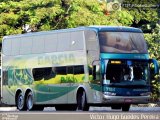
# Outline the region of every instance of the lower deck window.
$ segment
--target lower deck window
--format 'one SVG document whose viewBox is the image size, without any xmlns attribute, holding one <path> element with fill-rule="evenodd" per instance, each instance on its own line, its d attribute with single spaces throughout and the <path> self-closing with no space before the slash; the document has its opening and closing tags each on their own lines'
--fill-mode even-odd
<svg viewBox="0 0 160 120">
<path fill-rule="evenodd" d="M 53 77 L 52 68 L 53 67 L 48 67 L 46 68 L 35 68 L 32 70 L 33 76 L 35 81 L 45 79 L 49 79 L 52 75 Z"/>
<path fill-rule="evenodd" d="M 34 68 L 32 71 L 33 77 L 35 81 L 42 80 L 42 79 L 47 80 L 52 79 L 50 78 L 54 78 L 59 75 L 61 76 L 59 77 L 67 77 L 67 74 L 77 75 L 80 74 L 84 74 L 84 67 L 83 65 L 80 65 L 76 66 L 70 66 L 54 67 L 38 68 Z"/>
</svg>

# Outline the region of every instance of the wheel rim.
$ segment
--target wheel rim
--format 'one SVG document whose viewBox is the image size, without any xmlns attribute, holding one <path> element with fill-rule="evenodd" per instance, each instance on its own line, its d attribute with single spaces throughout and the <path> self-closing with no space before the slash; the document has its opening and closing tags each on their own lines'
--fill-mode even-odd
<svg viewBox="0 0 160 120">
<path fill-rule="evenodd" d="M 18 105 L 17 104 L 18 108 L 19 109 L 21 110 L 23 108 L 24 102 L 22 94 L 21 93 L 18 97 L 18 103 L 17 101 Z"/>
<path fill-rule="evenodd" d="M 33 106 L 33 100 L 32 95 L 28 95 L 27 102 L 27 106 L 28 110 L 31 110 Z"/>
</svg>

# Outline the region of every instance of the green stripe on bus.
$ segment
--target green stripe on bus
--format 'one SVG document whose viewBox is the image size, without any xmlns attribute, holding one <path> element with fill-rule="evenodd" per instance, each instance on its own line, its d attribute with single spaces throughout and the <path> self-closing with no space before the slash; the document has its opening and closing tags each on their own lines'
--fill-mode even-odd
<svg viewBox="0 0 160 120">
<path fill-rule="evenodd" d="M 101 53 L 100 56 L 102 59 L 149 59 L 149 55 L 147 54 L 136 54 L 132 53 L 134 54 L 129 53 L 125 53 L 121 54 L 117 53 Z"/>
</svg>

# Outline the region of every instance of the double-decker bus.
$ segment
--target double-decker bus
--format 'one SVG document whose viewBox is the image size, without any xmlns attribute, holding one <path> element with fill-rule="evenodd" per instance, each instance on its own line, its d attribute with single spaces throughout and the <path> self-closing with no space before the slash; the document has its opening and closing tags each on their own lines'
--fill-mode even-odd
<svg viewBox="0 0 160 120">
<path fill-rule="evenodd" d="M 149 59 L 149 55 L 147 51 L 147 46 L 143 36 L 143 32 L 140 29 L 131 27 L 109 26 L 90 26 L 88 27 L 82 27 L 67 29 L 40 32 L 28 33 L 19 35 L 5 36 L 2 43 L 2 70 L 1 97 L 3 103 L 12 106 L 16 106 L 20 110 L 42 110 L 47 106 L 54 106 L 58 110 L 77 110 L 88 111 L 90 106 L 108 106 L 114 109 L 122 109 L 122 111 L 129 111 L 130 105 L 133 104 L 145 104 L 150 101 L 151 87 L 150 85 L 151 81 L 151 76 L 158 74 L 159 69 L 157 61 L 154 59 Z M 151 63 L 155 67 L 151 70 Z"/>
</svg>

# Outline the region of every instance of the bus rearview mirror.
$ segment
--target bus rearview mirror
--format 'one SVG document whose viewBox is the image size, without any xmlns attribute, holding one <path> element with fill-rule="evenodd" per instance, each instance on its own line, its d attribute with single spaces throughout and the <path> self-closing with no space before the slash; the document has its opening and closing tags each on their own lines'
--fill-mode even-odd
<svg viewBox="0 0 160 120">
<path fill-rule="evenodd" d="M 153 66 L 150 66 L 151 70 L 151 74 L 154 75 L 159 74 L 159 66 L 157 60 L 153 59 L 150 59 L 149 62 L 151 64 L 153 64 Z M 153 67 L 153 68 L 152 69 L 152 67 Z"/>
</svg>

